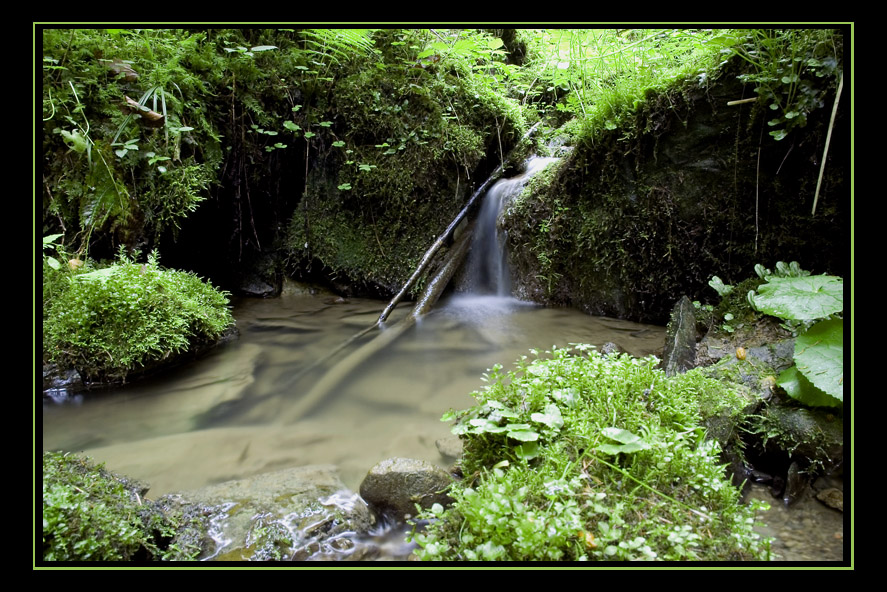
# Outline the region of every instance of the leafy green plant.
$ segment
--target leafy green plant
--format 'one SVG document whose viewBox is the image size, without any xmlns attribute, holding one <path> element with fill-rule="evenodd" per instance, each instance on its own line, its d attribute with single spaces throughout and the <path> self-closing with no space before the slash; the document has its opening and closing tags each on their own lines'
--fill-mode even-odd
<svg viewBox="0 0 887 592">
<path fill-rule="evenodd" d="M 750 304 L 757 310 L 793 323 L 793 328 L 799 333 L 796 340 L 794 357 L 795 365 L 781 373 L 777 382 L 790 396 L 807 405 L 837 407 L 843 403 L 843 321 L 840 317 L 843 311 L 843 281 L 838 277 L 823 275 L 802 275 L 790 277 L 771 277 L 755 291 L 750 291 L 747 296 Z"/>
<path fill-rule="evenodd" d="M 128 375 L 202 343 L 215 339 L 233 323 L 226 296 L 193 274 L 160 268 L 156 253 L 149 256 L 146 264 L 135 263 L 124 256 L 112 266 L 71 276 L 65 289 L 56 294 L 49 303 L 43 328 L 44 359 L 68 368 L 76 368 L 86 380 L 125 381 Z"/>
<path fill-rule="evenodd" d="M 735 53 L 754 67 L 754 73 L 741 75 L 739 79 L 756 84 L 755 91 L 774 117 L 766 123 L 774 129 L 769 132 L 775 140 L 782 140 L 795 128 L 804 127 L 811 112 L 824 106 L 824 94 L 838 84 L 841 73 L 840 64 L 841 39 L 837 31 L 826 29 L 754 29 L 747 32 L 748 39 L 734 47 Z"/>
<path fill-rule="evenodd" d="M 61 264 L 56 258 L 46 254 L 47 250 L 58 248 L 60 245 L 54 242 L 63 236 L 63 233 L 59 233 L 43 237 L 43 254 L 44 260 L 52 269 L 57 270 L 61 269 Z"/>
<path fill-rule="evenodd" d="M 743 407 L 730 387 L 694 371 L 668 379 L 656 367 L 656 358 L 635 359 L 625 355 L 601 355 L 590 345 L 576 344 L 573 348 L 534 353 L 535 359 L 522 358 L 511 373 L 496 365 L 484 378 L 489 385 L 474 394 L 478 404 L 467 410 L 447 413 L 442 420 L 456 422 L 452 430 L 464 440 L 462 467 L 466 479 L 450 488 L 455 502 L 449 509 L 438 505 L 418 515 L 431 525 L 413 534 L 422 560 L 554 561 L 767 559 L 770 548 L 753 530 L 755 506 L 741 506 L 738 491 L 728 481 L 719 460 L 720 445 L 697 424 L 703 416 L 724 414 L 728 399 L 735 408 Z"/>
</svg>

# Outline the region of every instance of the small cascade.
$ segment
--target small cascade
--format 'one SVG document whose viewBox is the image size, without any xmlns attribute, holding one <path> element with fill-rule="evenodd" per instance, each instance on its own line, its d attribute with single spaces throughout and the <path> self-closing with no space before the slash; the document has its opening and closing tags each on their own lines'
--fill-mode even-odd
<svg viewBox="0 0 887 592">
<path fill-rule="evenodd" d="M 468 260 L 466 277 L 467 285 L 464 291 L 472 295 L 511 298 L 511 282 L 507 251 L 505 247 L 507 236 L 505 232 L 500 232 L 499 221 L 502 210 L 506 203 L 521 192 L 531 177 L 558 159 L 554 158 L 531 157 L 526 163 L 524 172 L 512 178 L 499 180 L 487 192 L 475 224 L 474 235 Z"/>
</svg>

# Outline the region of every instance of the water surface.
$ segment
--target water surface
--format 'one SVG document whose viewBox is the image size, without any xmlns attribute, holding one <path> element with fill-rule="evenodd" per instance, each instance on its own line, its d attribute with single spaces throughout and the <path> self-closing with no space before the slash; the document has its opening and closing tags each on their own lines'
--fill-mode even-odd
<svg viewBox="0 0 887 592">
<path fill-rule="evenodd" d="M 579 342 L 600 345 L 610 340 L 637 357 L 661 351 L 664 328 L 586 315 L 575 310 L 541 308 L 503 296 L 458 296 L 443 304 L 358 367 L 341 372 L 335 363 L 379 334 L 377 330 L 335 355 L 329 364 L 307 371 L 312 365 L 354 334 L 374 323 L 385 302 L 356 299 L 337 304 L 332 297 L 295 294 L 276 299 L 240 301 L 233 310 L 241 337 L 203 358 L 156 379 L 110 392 L 91 393 L 64 404 L 47 403 L 43 411 L 43 448 L 83 452 L 111 469 L 150 483 L 150 497 L 277 469 L 313 464 L 336 464 L 347 486 L 356 491 L 369 468 L 391 456 L 420 458 L 445 466 L 448 461 L 439 454 L 434 441 L 449 436 L 449 425 L 439 421 L 444 411 L 472 406 L 471 392 L 484 386 L 480 376 L 497 362 L 507 367 L 532 348 L 547 349 Z M 315 404 L 294 414 L 300 401 L 324 375 L 333 387 Z M 408 313 L 410 305 L 401 305 L 387 322 L 391 326 Z"/>
</svg>

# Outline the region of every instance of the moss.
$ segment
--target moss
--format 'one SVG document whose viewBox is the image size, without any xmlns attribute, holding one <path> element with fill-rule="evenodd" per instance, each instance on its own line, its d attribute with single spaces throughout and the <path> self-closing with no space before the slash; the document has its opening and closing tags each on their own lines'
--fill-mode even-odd
<svg viewBox="0 0 887 592">
<path fill-rule="evenodd" d="M 112 266 L 84 273 L 69 274 L 66 289 L 54 291 L 46 307 L 43 329 L 43 360 L 78 370 L 85 381 L 124 382 L 130 374 L 145 371 L 159 364 L 167 363 L 177 355 L 214 341 L 233 324 L 226 293 L 222 293 L 192 274 L 159 268 L 156 253 L 149 256 L 147 264 L 139 264 L 125 258 Z"/>
<path fill-rule="evenodd" d="M 788 155 L 785 143 L 777 144 L 772 138 L 763 142 L 746 128 L 750 116 L 742 110 L 726 110 L 718 98 L 743 93 L 735 78 L 735 64 L 729 63 L 721 73 L 708 72 L 714 81 L 704 89 L 691 77 L 667 89 L 651 91 L 643 102 L 622 115 L 615 129 L 597 129 L 582 136 L 555 176 L 509 212 L 506 222 L 512 259 L 518 269 L 518 289 L 542 302 L 574 305 L 592 313 L 663 323 L 674 303 L 684 294 L 699 300 L 711 291 L 707 284 L 713 274 L 732 282 L 762 260 L 792 259 L 815 261 L 809 267 L 832 269 L 837 276 L 845 261 L 839 254 L 847 238 L 839 231 L 825 232 L 819 225 L 847 219 L 846 200 L 836 197 L 828 214 L 811 217 L 812 189 L 807 182 L 817 176 L 796 150 L 803 144 L 809 159 L 818 159 L 822 145 L 812 137 L 827 128 L 827 113 L 817 113 Z M 826 182 L 834 189 L 841 186 L 843 173 L 838 166 Z"/>
<path fill-rule="evenodd" d="M 186 505 L 167 497 L 155 502 L 144 498 L 146 489 L 139 484 L 117 476 L 83 458 L 55 452 L 43 452 L 43 497 L 42 558 L 44 562 L 67 561 L 121 561 L 194 560 L 201 554 L 207 526 L 203 518 L 207 512 L 202 508 Z"/>
<path fill-rule="evenodd" d="M 329 117 L 335 120 L 329 140 L 317 143 L 317 166 L 309 174 L 308 189 L 294 213 L 287 234 L 289 257 L 294 266 L 306 268 L 318 262 L 331 274 L 352 283 L 376 286 L 392 293 L 410 276 L 417 261 L 458 211 L 478 180 L 494 166 L 489 154 L 507 150 L 526 127 L 517 105 L 449 65 L 440 64 L 428 69 L 408 67 L 384 54 L 380 60 L 378 56 L 346 66 L 330 90 Z"/>
</svg>

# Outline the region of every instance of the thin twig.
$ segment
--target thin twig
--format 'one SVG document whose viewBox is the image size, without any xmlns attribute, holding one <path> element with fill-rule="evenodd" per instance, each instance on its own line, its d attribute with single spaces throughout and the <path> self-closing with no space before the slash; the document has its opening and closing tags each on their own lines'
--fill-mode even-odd
<svg viewBox="0 0 887 592">
<path fill-rule="evenodd" d="M 756 175 L 756 192 L 755 215 L 755 252 L 757 255 L 758 249 L 759 218 L 759 188 L 760 166 L 761 144 L 763 128 L 762 126 L 759 141 L 759 145 L 757 158 Z"/>
<path fill-rule="evenodd" d="M 811 215 L 815 215 L 816 207 L 817 203 L 827 157 L 829 146 L 838 106 L 843 86 L 843 75 L 842 73 L 839 83 L 832 112 L 828 130 L 816 189 L 814 199 Z"/>
</svg>

